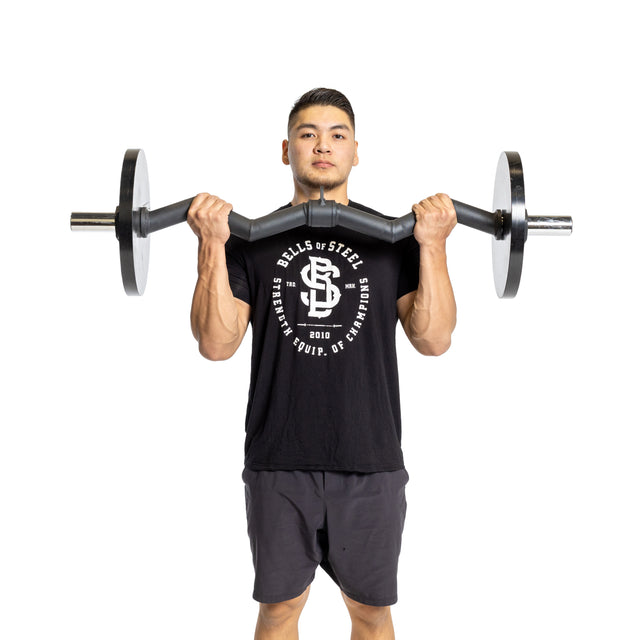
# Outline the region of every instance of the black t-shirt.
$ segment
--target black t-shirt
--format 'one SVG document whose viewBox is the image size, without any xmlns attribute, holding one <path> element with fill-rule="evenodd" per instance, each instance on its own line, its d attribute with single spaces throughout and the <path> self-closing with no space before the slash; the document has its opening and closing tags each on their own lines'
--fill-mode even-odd
<svg viewBox="0 0 640 640">
<path fill-rule="evenodd" d="M 396 349 L 397 299 L 418 288 L 419 248 L 413 236 L 392 245 L 343 228 L 302 228 L 251 243 L 232 237 L 226 245 L 229 280 L 234 296 L 251 305 L 253 341 L 250 386 L 246 422 L 245 465 L 254 470 L 314 470 L 360 472 L 392 471 L 404 468 L 401 446 L 401 419 Z M 350 201 L 350 206 L 384 217 L 369 208 Z"/>
</svg>

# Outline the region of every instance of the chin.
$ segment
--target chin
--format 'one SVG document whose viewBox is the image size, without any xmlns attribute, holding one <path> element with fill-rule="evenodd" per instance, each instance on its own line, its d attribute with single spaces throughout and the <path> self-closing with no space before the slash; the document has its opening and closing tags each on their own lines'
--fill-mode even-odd
<svg viewBox="0 0 640 640">
<path fill-rule="evenodd" d="M 301 184 L 308 188 L 315 189 L 319 189 L 323 186 L 326 191 L 330 191 L 339 187 L 345 184 L 346 180 L 344 179 L 337 180 L 329 176 L 323 177 L 302 176 L 298 180 Z"/>
</svg>

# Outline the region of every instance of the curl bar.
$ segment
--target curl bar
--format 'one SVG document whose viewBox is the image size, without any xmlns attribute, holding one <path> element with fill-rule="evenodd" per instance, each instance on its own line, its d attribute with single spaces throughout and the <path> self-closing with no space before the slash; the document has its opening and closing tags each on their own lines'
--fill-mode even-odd
<svg viewBox="0 0 640 640">
<path fill-rule="evenodd" d="M 512 298 L 516 295 L 521 277 L 524 247 L 528 235 L 569 235 L 572 231 L 572 218 L 567 216 L 529 216 L 526 212 L 522 163 L 518 152 L 503 152 L 500 156 L 496 172 L 493 206 L 493 213 L 453 200 L 458 222 L 493 236 L 493 270 L 495 287 L 498 297 Z M 128 295 L 143 295 L 146 284 L 149 260 L 150 234 L 186 221 L 192 198 L 152 211 L 149 207 L 149 182 L 145 155 L 141 149 L 128 149 L 125 154 L 122 168 L 119 205 L 114 213 L 71 213 L 71 230 L 115 229 L 120 247 L 121 271 L 125 290 Z M 256 241 L 305 225 L 318 228 L 344 227 L 392 244 L 412 234 L 415 221 L 413 212 L 394 219 L 386 219 L 325 199 L 322 195 L 319 200 L 313 200 L 252 220 L 232 211 L 228 217 L 231 234 L 248 241 Z"/>
</svg>

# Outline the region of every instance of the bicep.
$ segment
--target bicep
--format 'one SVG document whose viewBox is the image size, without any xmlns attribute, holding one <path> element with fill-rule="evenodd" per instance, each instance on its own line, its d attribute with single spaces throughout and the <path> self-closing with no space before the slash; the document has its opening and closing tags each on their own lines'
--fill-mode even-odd
<svg viewBox="0 0 640 640">
<path fill-rule="evenodd" d="M 238 317 L 239 343 L 241 342 L 245 335 L 251 318 L 251 306 L 244 301 L 238 298 L 234 298 L 237 310 Z"/>
<path fill-rule="evenodd" d="M 399 320 L 408 336 L 410 339 L 410 335 L 408 329 L 408 325 L 412 309 L 416 294 L 416 290 L 404 295 L 397 300 L 397 313 Z"/>
</svg>

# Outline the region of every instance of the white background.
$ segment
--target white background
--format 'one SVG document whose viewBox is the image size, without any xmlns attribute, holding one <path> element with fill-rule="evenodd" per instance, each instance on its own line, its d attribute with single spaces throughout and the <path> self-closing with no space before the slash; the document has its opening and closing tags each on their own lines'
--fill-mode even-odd
<svg viewBox="0 0 640 640">
<path fill-rule="evenodd" d="M 238 212 L 257 218 L 292 197 L 290 170 L 279 162 L 288 110 L 299 95 L 317 85 L 345 91 L 355 106 L 361 163 L 352 174 L 350 197 L 395 215 L 407 213 L 414 202 L 436 191 L 490 209 L 495 168 L 501 150 L 519 150 L 524 161 L 528 212 L 573 215 L 575 228 L 572 238 L 533 238 L 528 242 L 521 288 L 516 300 L 498 300 L 493 291 L 489 238 L 458 226 L 449 242 L 449 264 L 460 313 L 453 346 L 442 359 L 421 358 L 402 337 L 399 342 L 409 507 L 400 572 L 400 602 L 393 610 L 400 639 L 637 640 L 640 636 L 640 437 L 638 433 L 638 161 L 639 125 L 637 20 L 629 2 L 415 2 L 229 3 L 99 2 L 16 3 L 2 14 L 2 62 L 2 426 L 0 446 L 0 637 L 11 640 L 252 638 L 257 606 L 251 599 L 252 574 L 241 481 L 244 413 L 249 372 L 249 340 L 228 363 L 209 363 L 199 356 L 187 322 L 196 266 L 196 239 L 185 224 L 153 236 L 148 290 L 142 299 L 127 298 L 121 288 L 116 240 L 110 235 L 69 233 L 70 211 L 115 210 L 122 158 L 126 147 L 142 147 L 148 157 L 153 208 L 209 190 L 231 201 Z M 334 584 L 319 570 L 301 625 L 302 639 L 347 638 L 348 616 Z"/>
</svg>

